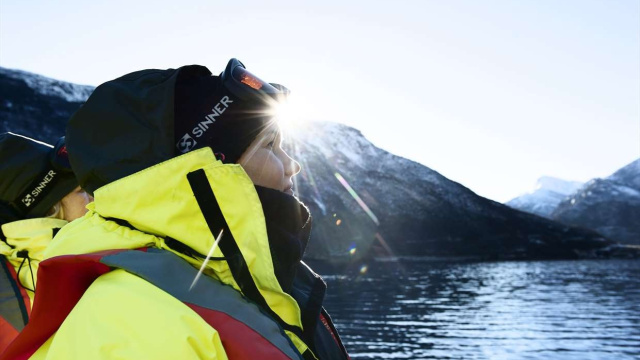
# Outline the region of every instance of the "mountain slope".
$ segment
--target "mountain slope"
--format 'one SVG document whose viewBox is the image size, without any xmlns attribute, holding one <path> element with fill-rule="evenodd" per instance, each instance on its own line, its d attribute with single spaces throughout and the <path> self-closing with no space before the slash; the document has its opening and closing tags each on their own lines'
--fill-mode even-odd
<svg viewBox="0 0 640 360">
<path fill-rule="evenodd" d="M 607 178 L 607 180 L 615 182 L 624 186 L 638 190 L 640 190 L 640 158 L 623 167 Z"/>
<path fill-rule="evenodd" d="M 510 208 L 479 196 L 463 186 L 418 163 L 396 156 L 376 147 L 365 139 L 359 131 L 339 124 L 313 123 L 308 129 L 296 131 L 292 136 L 296 140 L 291 152 L 304 166 L 299 187 L 301 198 L 308 204 L 320 225 L 320 230 L 314 233 L 312 254 L 321 254 L 324 258 L 342 259 L 357 255 L 361 247 L 365 252 L 372 248 L 380 255 L 466 256 L 500 259 L 509 258 L 572 258 L 597 250 L 609 242 L 592 231 L 570 227 Z M 347 182 L 375 217 L 371 217 L 345 187 L 336 173 Z"/>
<path fill-rule="evenodd" d="M 560 203 L 550 216 L 554 219 L 570 225 L 587 227 L 621 243 L 640 245 L 640 158 L 619 170 L 607 178 L 591 180 L 575 193 Z"/>
</svg>

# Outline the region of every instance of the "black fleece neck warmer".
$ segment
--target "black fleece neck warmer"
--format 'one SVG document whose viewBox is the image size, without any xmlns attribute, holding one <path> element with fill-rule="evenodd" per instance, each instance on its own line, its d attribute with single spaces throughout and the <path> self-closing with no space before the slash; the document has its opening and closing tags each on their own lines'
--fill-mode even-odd
<svg viewBox="0 0 640 360">
<path fill-rule="evenodd" d="M 303 257 L 309 238 L 311 229 L 311 216 L 304 204 L 294 197 L 277 190 L 256 186 L 256 190 L 260 199 L 265 217 L 270 249 L 275 273 L 281 287 L 285 292 L 290 293 L 298 265 Z"/>
</svg>

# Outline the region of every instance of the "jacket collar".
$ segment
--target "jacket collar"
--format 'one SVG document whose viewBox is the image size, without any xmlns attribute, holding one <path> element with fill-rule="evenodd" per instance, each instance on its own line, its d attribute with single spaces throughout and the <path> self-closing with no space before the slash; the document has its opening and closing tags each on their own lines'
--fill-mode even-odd
<svg viewBox="0 0 640 360">
<path fill-rule="evenodd" d="M 275 273 L 282 289 L 290 294 L 297 268 L 302 258 L 309 239 L 311 227 L 311 217 L 307 208 L 295 197 L 277 190 L 256 186 L 256 190 L 260 199 L 265 217 L 270 249 Z"/>
<path fill-rule="evenodd" d="M 0 241 L 0 254 L 4 255 L 11 259 L 15 258 L 18 252 L 24 250 L 28 251 L 29 257 L 36 260 L 42 260 L 44 251 L 51 241 L 54 233 L 53 229 L 60 229 L 66 225 L 67 221 L 54 218 L 34 218 L 11 222 L 2 225 L 2 230 L 7 239 L 5 243 Z"/>
</svg>

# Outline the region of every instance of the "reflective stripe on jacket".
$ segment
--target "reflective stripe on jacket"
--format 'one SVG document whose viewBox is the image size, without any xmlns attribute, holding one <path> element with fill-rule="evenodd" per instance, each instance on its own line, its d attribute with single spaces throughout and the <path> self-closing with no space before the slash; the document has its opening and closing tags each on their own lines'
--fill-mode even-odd
<svg viewBox="0 0 640 360">
<path fill-rule="evenodd" d="M 73 254 L 84 254 L 115 249 L 135 249 L 143 247 L 154 247 L 172 252 L 211 278 L 231 287 L 239 292 L 244 285 L 237 282 L 229 263 L 235 264 L 240 256 L 247 270 L 247 274 L 267 307 L 260 309 L 278 321 L 299 354 L 309 354 L 308 347 L 299 335 L 302 325 L 300 309 L 295 299 L 281 289 L 274 273 L 262 208 L 253 184 L 240 165 L 218 162 L 208 147 L 172 159 L 116 181 L 96 190 L 94 203 L 88 205 L 89 213 L 62 229 L 45 253 L 45 258 Z M 233 359 L 221 340 L 221 329 L 212 327 L 190 307 L 152 284 L 122 270 L 114 270 L 98 277 L 87 289 L 59 328 L 33 355 L 33 359 L 116 358 L 184 358 Z M 204 182 L 213 193 L 225 223 L 239 250 L 237 256 L 224 261 L 212 260 L 203 265 L 203 254 L 209 254 L 218 234 L 214 234 L 201 210 L 187 176 L 190 172 L 204 175 Z M 171 248 L 169 239 L 176 239 L 190 249 L 191 254 Z M 211 253 L 212 259 L 223 258 L 224 254 L 219 246 Z"/>
<path fill-rule="evenodd" d="M 191 287 L 191 283 L 198 271 L 182 259 L 167 251 L 156 249 L 144 249 L 145 251 L 124 250 L 81 255 L 71 255 L 55 257 L 42 263 L 41 278 L 38 299 L 31 325 L 26 328 L 21 336 L 6 354 L 7 358 L 26 359 L 56 331 L 83 295 L 86 290 L 96 278 L 115 269 L 122 269 L 147 281 L 181 302 L 196 313 L 209 325 L 217 330 L 226 355 L 233 359 L 302 359 L 297 350 L 279 325 L 265 314 L 254 304 L 243 298 L 241 294 L 231 287 L 209 277 L 204 277 Z M 55 295 L 61 287 L 65 287 L 68 295 L 60 296 L 57 302 L 40 302 L 39 299 Z M 173 349 L 162 349 L 164 358 L 171 354 Z M 102 354 L 108 358 L 114 354 Z"/>
</svg>

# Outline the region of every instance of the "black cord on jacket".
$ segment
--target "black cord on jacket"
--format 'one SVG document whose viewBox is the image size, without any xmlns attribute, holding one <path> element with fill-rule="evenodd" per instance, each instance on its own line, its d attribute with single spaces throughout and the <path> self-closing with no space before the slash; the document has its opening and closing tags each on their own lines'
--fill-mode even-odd
<svg viewBox="0 0 640 360">
<path fill-rule="evenodd" d="M 18 269 L 17 275 L 16 275 L 19 285 L 23 287 L 24 289 L 29 290 L 35 293 L 35 280 L 33 274 L 33 272 L 29 255 L 27 250 L 22 250 L 17 252 L 17 257 L 18 257 L 23 259 Z M 33 286 L 33 290 L 29 288 L 23 284 L 20 278 L 20 274 L 22 267 L 27 260 L 28 260 L 28 264 L 32 281 Z"/>
</svg>

